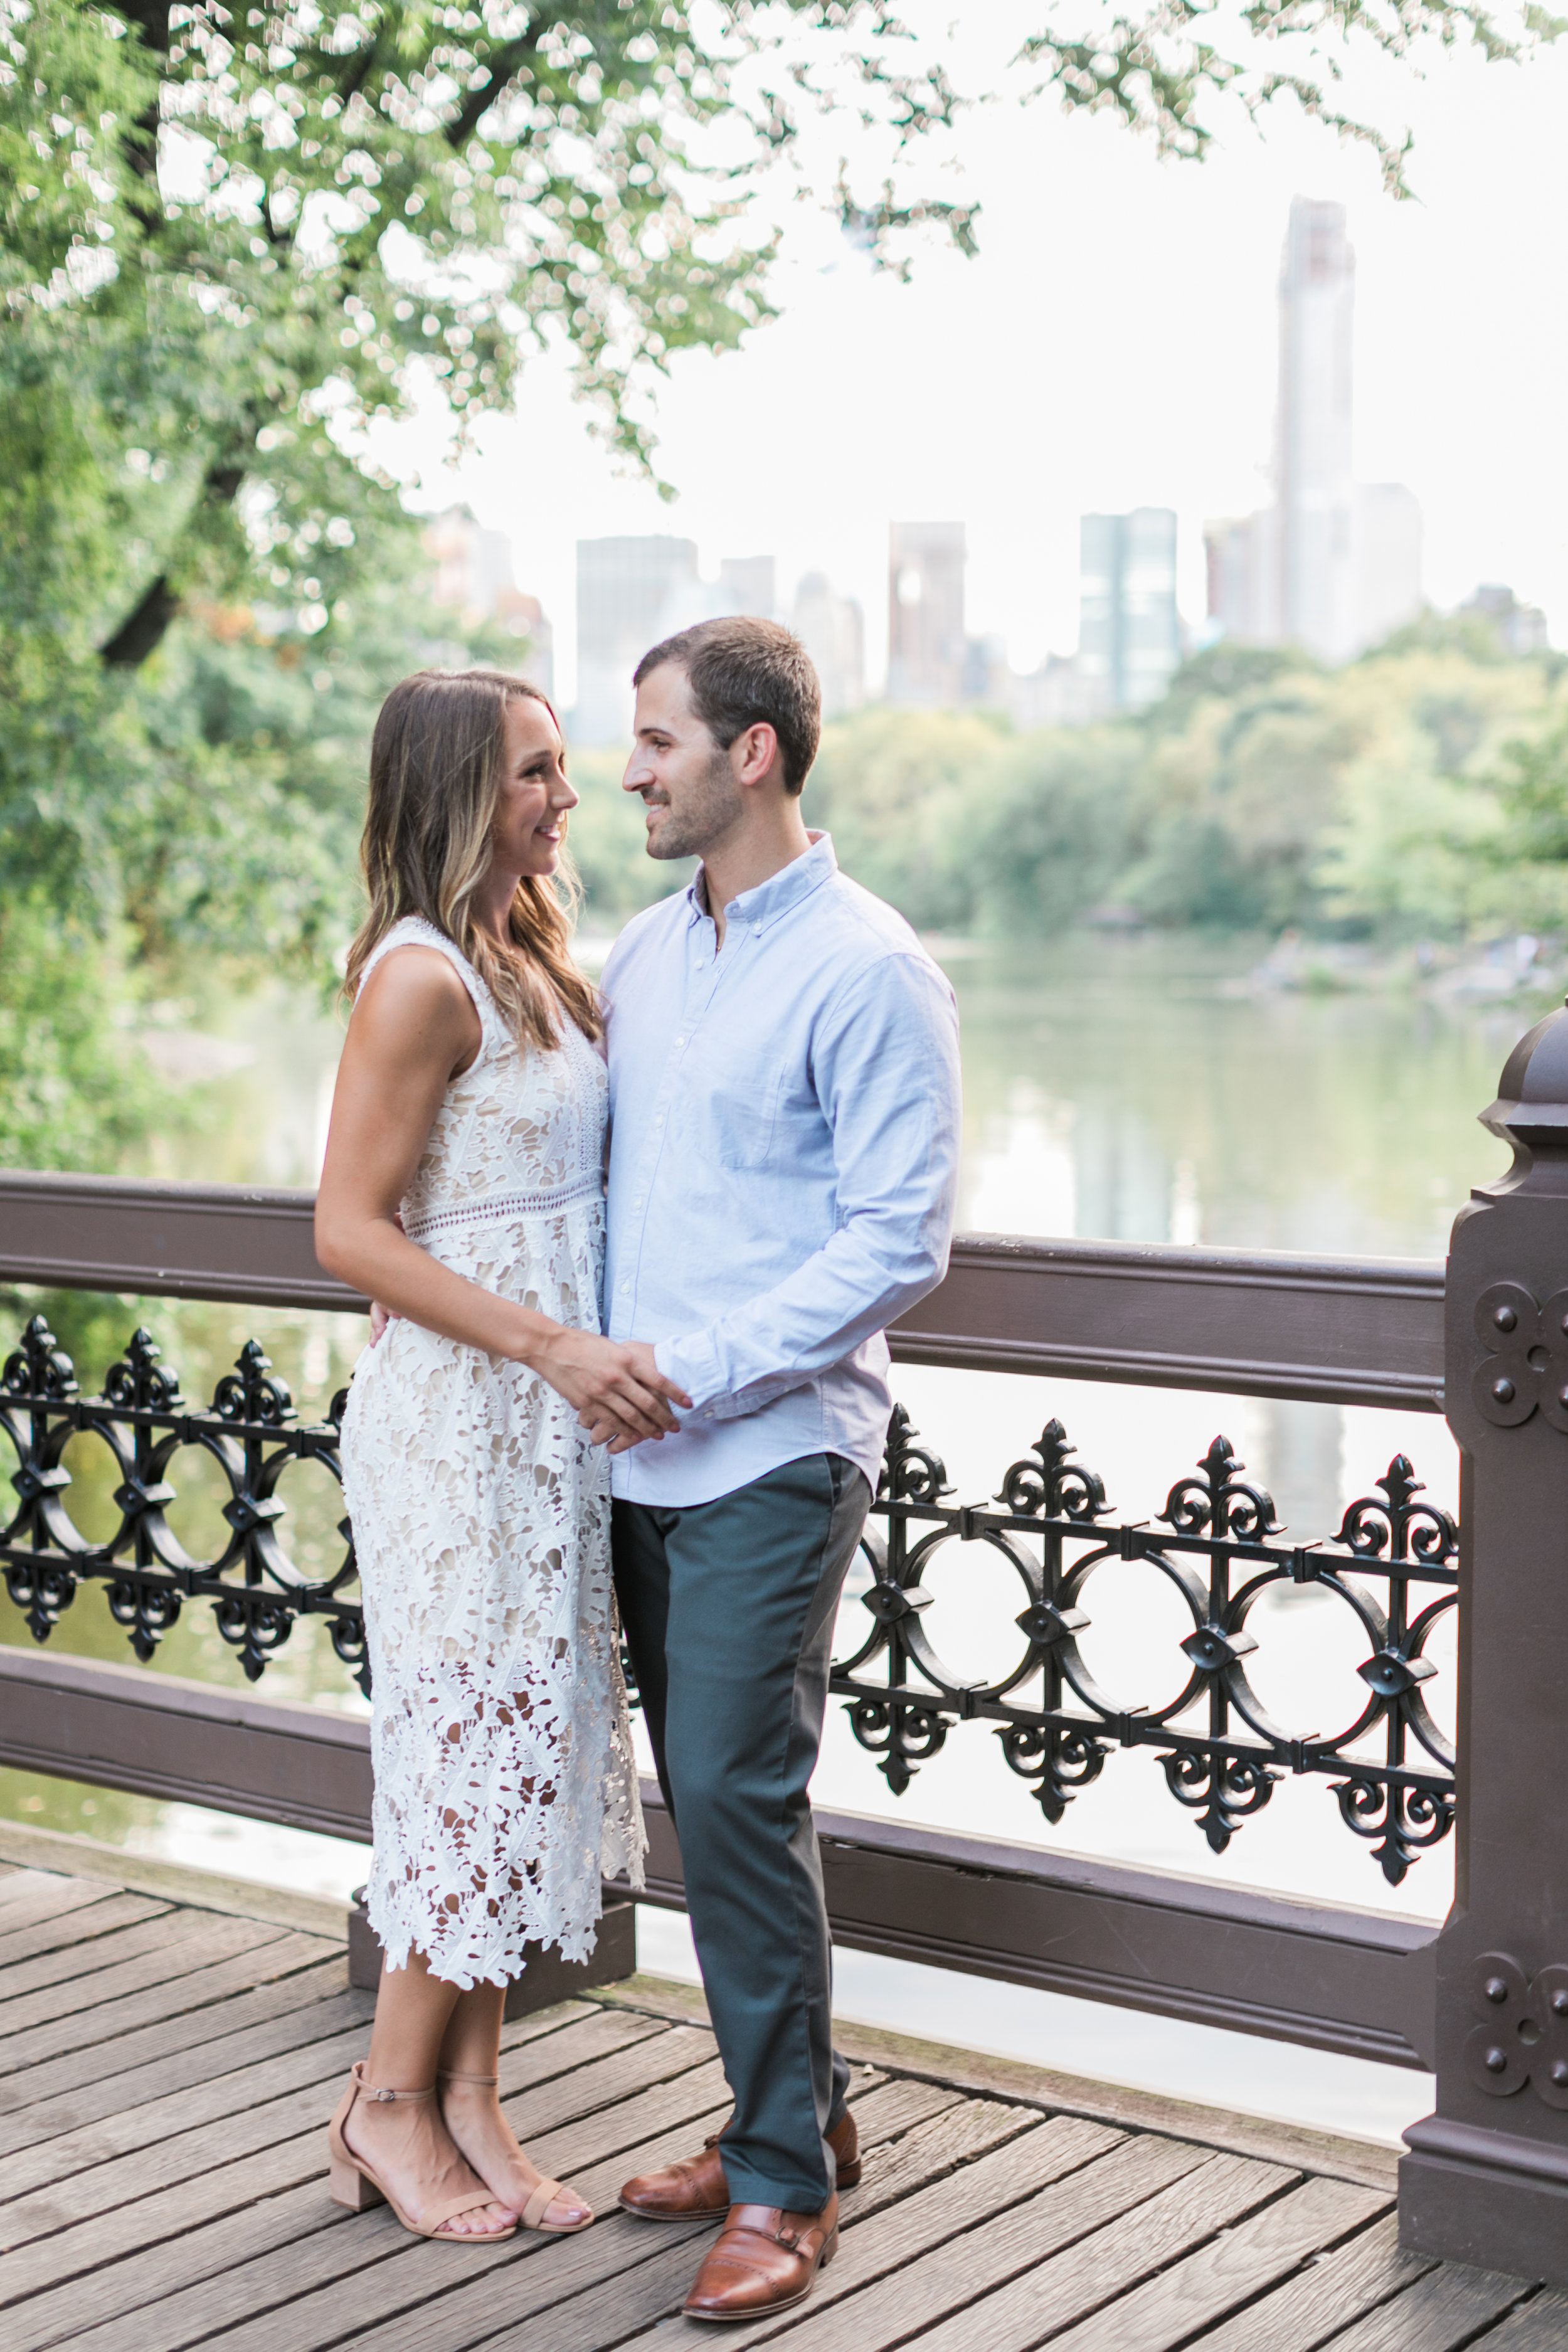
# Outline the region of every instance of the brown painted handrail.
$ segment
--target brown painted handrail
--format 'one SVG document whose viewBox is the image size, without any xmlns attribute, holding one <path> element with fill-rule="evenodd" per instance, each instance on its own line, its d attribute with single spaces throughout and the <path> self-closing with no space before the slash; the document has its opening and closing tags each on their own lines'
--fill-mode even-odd
<svg viewBox="0 0 1568 2352">
<path fill-rule="evenodd" d="M 889 1335 L 899 1360 L 1176 1388 L 1442 1411 L 1444 1266 L 1425 1261 L 1348 1260 L 1163 1245 L 968 1234 L 957 1238 L 947 1279 Z M 359 1310 L 365 1302 L 322 1273 L 314 1256 L 310 1192 L 0 1171 L 0 1279 L 33 1285 L 233 1300 L 270 1306 Z"/>
</svg>

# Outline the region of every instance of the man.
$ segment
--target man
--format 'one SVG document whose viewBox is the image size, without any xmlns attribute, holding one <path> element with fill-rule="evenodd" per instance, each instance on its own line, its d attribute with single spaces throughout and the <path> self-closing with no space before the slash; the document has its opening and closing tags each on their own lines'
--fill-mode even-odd
<svg viewBox="0 0 1568 2352">
<path fill-rule="evenodd" d="M 650 856 L 702 859 L 694 883 L 629 923 L 605 967 L 612 1115 L 605 1327 L 692 1398 L 679 1432 L 615 1459 L 613 1543 L 619 1602 L 664 1793 L 680 1839 L 689 1910 L 735 2112 L 720 2138 L 690 2161 L 627 2183 L 621 2204 L 652 2219 L 728 2215 L 684 2307 L 696 2319 L 742 2321 L 798 2304 L 837 2244 L 837 2188 L 859 2178 L 847 2066 L 831 2047 L 831 1951 L 807 1785 L 818 1754 L 837 1607 L 879 1473 L 890 1403 L 884 1327 L 931 1290 L 946 1272 L 959 1148 L 958 1024 L 951 989 L 901 918 L 838 872 L 829 838 L 806 832 L 799 798 L 819 740 L 819 688 L 809 657 L 785 629 L 753 618 L 703 623 L 655 647 L 637 668 L 636 747 L 624 782 L 644 803 Z"/>
</svg>

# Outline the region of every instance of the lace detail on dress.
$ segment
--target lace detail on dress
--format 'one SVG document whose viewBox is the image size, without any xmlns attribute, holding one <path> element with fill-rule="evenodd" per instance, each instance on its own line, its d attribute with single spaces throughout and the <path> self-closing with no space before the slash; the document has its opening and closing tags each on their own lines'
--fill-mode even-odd
<svg viewBox="0 0 1568 2352">
<path fill-rule="evenodd" d="M 398 1319 L 357 1365 L 342 1439 L 344 1486 L 355 1530 L 373 1675 L 374 1844 L 369 1915 L 393 1968 L 422 1949 L 438 1977 L 466 1986 L 521 1974 L 524 1945 L 538 1940 L 578 1959 L 593 1949 L 604 1876 L 640 1879 L 643 1837 L 610 1578 L 607 1462 L 588 1444 L 570 1407 L 533 1374 Z M 607 1090 L 603 1063 L 564 1015 L 562 1048 L 548 1055 L 520 1044 L 458 949 L 429 925 L 411 919 L 394 926 L 365 969 L 405 943 L 435 946 L 458 968 L 479 1013 L 483 1038 L 475 1063 L 450 1084 L 402 1209 L 406 1231 L 457 1272 L 571 1325 L 598 1329 L 603 1255 L 602 1155 Z"/>
</svg>

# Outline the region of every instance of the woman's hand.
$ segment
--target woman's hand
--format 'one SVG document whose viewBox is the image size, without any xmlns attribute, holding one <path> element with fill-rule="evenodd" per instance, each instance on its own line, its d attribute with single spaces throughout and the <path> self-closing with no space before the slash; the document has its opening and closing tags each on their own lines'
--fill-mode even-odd
<svg viewBox="0 0 1568 2352">
<path fill-rule="evenodd" d="M 595 1444 L 609 1442 L 612 1453 L 679 1429 L 669 1404 L 690 1410 L 690 1398 L 658 1370 L 653 1347 L 644 1342 L 616 1343 L 591 1332 L 559 1326 L 542 1340 L 531 1345 L 522 1360 L 577 1410 L 579 1420 Z"/>
</svg>

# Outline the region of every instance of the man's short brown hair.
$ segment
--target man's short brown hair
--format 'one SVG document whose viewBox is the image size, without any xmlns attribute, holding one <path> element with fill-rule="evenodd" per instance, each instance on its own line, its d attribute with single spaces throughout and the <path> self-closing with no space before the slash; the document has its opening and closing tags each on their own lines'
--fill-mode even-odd
<svg viewBox="0 0 1568 2352">
<path fill-rule="evenodd" d="M 701 622 L 659 643 L 642 657 L 635 672 L 634 686 L 668 663 L 679 667 L 687 676 L 693 707 L 719 746 L 727 751 L 748 726 L 769 723 L 776 734 L 786 792 L 798 796 L 816 756 L 820 736 L 820 685 L 814 664 L 796 637 L 778 622 L 737 615 Z"/>
</svg>

